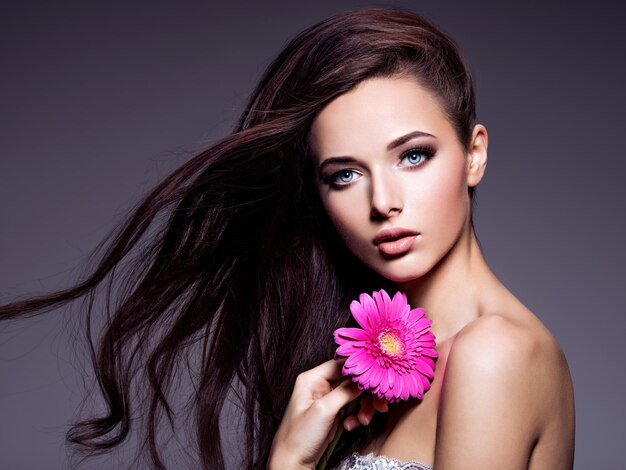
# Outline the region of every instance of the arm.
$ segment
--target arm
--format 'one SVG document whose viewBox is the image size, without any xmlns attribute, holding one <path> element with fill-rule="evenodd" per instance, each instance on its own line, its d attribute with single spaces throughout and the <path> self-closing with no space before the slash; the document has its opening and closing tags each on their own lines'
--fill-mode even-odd
<svg viewBox="0 0 626 470">
<path fill-rule="evenodd" d="M 527 469 L 530 452 L 542 429 L 543 416 L 546 412 L 543 400 L 546 384 L 551 379 L 546 374 L 551 352 L 528 330 L 514 324 L 509 320 L 495 315 L 479 319 L 460 333 L 451 350 L 445 374 L 438 417 L 435 456 L 435 469 L 444 470 L 473 468 L 506 469 Z"/>
</svg>

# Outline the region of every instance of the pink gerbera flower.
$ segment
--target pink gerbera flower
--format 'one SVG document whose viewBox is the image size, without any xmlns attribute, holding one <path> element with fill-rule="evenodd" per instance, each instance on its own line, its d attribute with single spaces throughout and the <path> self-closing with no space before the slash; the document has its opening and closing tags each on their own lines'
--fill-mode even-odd
<svg viewBox="0 0 626 470">
<path fill-rule="evenodd" d="M 335 341 L 339 346 L 336 351 L 335 360 L 341 356 L 348 357 L 342 369 L 343 375 L 350 375 L 362 390 L 368 390 L 391 403 L 414 397 L 421 399 L 430 387 L 430 382 L 434 377 L 435 359 L 438 355 L 435 349 L 435 336 L 430 330 L 432 320 L 425 317 L 425 310 L 421 308 L 411 309 L 404 293 L 397 292 L 391 300 L 386 291 L 373 292 L 373 298 L 366 294 L 360 294 L 360 301 L 353 301 L 350 306 L 351 313 L 362 328 L 339 328 L 333 332 Z"/>
</svg>

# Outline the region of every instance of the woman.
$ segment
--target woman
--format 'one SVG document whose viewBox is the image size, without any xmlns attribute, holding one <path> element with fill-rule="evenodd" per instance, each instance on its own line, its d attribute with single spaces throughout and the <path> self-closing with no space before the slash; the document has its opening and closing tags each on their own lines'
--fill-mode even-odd
<svg viewBox="0 0 626 470">
<path fill-rule="evenodd" d="M 478 185 L 486 169 L 487 133 L 483 125 L 475 125 L 468 141 L 460 139 L 436 92 L 432 93 L 421 74 L 408 67 L 368 79 L 328 103 L 313 121 L 310 136 L 311 149 L 319 166 L 319 191 L 326 210 L 347 247 L 366 265 L 389 280 L 429 313 L 438 342 L 439 357 L 431 390 L 421 399 L 393 406 L 383 431 L 361 454 L 345 461 L 344 468 L 383 459 L 361 458 L 367 452 L 408 461 L 422 468 L 482 468 L 572 468 L 573 402 L 567 364 L 556 341 L 539 320 L 498 281 L 484 260 L 471 224 L 469 188 Z M 329 361 L 300 375 L 275 440 L 272 458 L 276 468 L 313 468 L 330 439 L 339 410 L 362 393 L 350 379 L 332 388 L 342 376 L 340 362 Z M 360 412 L 342 421 L 348 432 L 360 424 L 368 425 L 376 410 L 386 410 L 378 398 L 371 395 L 362 398 Z"/>
<path fill-rule="evenodd" d="M 574 419 L 571 381 L 563 353 L 545 326 L 495 278 L 483 258 L 472 226 L 472 201 L 487 164 L 487 130 L 475 121 L 474 92 L 470 73 L 452 41 L 427 21 L 403 10 L 369 9 L 340 14 L 307 29 L 291 41 L 265 72 L 234 132 L 175 171 L 148 196 L 119 231 L 92 275 L 71 289 L 1 307 L 2 318 L 33 314 L 89 294 L 86 318 L 90 322 L 95 291 L 102 283 L 121 296 L 96 346 L 92 340 L 94 366 L 107 407 L 105 413 L 74 424 L 67 437 L 86 453 L 104 452 L 125 441 L 136 418 L 144 419 L 144 442 L 154 468 L 165 468 L 157 437 L 164 414 L 173 427 L 183 414 L 174 406 L 182 391 L 175 386 L 181 366 L 189 370 L 194 386 L 188 409 L 194 414 L 200 467 L 223 468 L 218 420 L 231 385 L 241 382 L 245 422 L 245 468 L 314 468 L 338 425 L 340 409 L 355 398 L 362 398 L 358 413 L 341 420 L 347 431 L 328 464 L 350 466 L 356 455 L 370 453 L 441 468 L 572 468 Z M 347 306 L 359 293 L 382 289 L 405 291 L 412 306 L 423 307 L 432 321 L 439 355 L 431 388 L 422 399 L 388 405 L 340 376 L 341 362 L 330 361 L 335 349 L 331 331 L 353 322 Z M 151 239 L 148 228 L 164 220 Z"/>
</svg>

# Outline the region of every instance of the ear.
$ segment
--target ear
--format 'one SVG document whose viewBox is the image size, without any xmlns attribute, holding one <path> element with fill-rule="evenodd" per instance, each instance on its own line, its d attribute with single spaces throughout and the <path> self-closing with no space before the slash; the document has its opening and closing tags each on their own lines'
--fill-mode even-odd
<svg viewBox="0 0 626 470">
<path fill-rule="evenodd" d="M 486 169 L 487 161 L 488 134 L 485 125 L 478 124 L 474 126 L 472 134 L 471 144 L 467 154 L 467 183 L 468 187 L 472 187 L 478 185 L 482 178 Z"/>
</svg>

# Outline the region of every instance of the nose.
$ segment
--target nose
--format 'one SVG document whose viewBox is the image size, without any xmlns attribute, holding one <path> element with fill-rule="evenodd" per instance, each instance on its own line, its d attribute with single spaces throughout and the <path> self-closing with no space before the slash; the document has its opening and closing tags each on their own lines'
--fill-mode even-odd
<svg viewBox="0 0 626 470">
<path fill-rule="evenodd" d="M 403 206 L 403 199 L 401 193 L 401 187 L 390 172 L 379 171 L 372 175 L 371 180 L 371 216 L 373 219 L 388 218 L 401 213 Z"/>
</svg>

